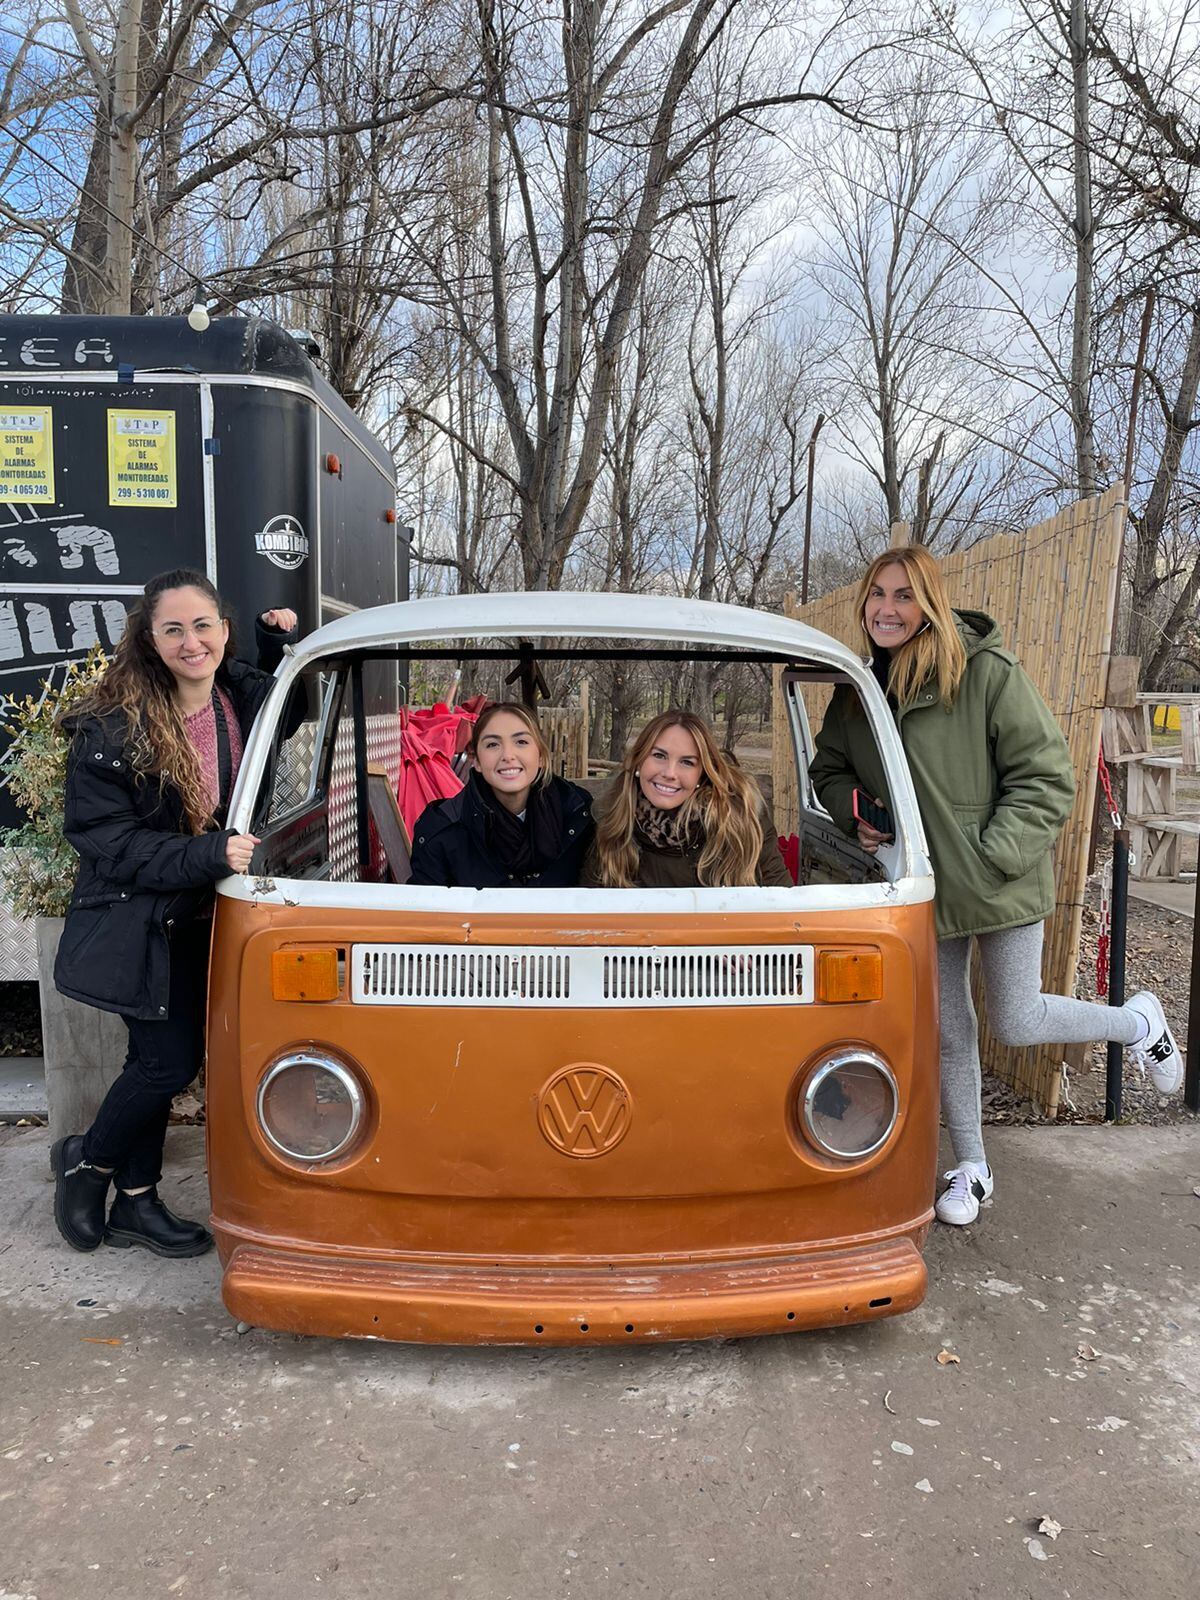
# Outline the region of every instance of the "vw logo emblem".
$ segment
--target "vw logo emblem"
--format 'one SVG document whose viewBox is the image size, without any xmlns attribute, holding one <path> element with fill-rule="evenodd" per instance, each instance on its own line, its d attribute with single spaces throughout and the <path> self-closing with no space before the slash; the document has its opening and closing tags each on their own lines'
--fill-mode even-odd
<svg viewBox="0 0 1200 1600">
<path fill-rule="evenodd" d="M 589 1063 L 574 1063 L 551 1077 L 540 1092 L 537 1108 L 539 1127 L 547 1141 L 565 1155 L 582 1159 L 598 1157 L 612 1150 L 624 1137 L 632 1119 L 632 1103 L 628 1089 L 617 1075 L 604 1067 Z"/>
</svg>

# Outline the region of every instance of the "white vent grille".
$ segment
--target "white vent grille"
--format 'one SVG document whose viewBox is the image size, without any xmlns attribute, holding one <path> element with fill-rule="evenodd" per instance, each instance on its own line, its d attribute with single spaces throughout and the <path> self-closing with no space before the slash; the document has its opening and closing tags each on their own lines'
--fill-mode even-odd
<svg viewBox="0 0 1200 1600">
<path fill-rule="evenodd" d="M 368 1004 L 423 1006 L 517 1006 L 573 1008 L 806 1004 L 813 1000 L 813 949 L 809 946 L 718 946 L 630 949 L 563 949 L 527 946 L 496 946 L 361 944 L 352 948 L 353 1000 Z"/>
</svg>

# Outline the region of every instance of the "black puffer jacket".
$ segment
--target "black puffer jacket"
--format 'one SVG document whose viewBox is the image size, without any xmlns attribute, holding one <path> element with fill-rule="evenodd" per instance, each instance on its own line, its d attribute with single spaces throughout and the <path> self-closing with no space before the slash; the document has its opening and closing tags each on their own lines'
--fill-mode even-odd
<svg viewBox="0 0 1200 1600">
<path fill-rule="evenodd" d="M 583 857 L 593 833 L 590 795 L 581 787 L 556 776 L 549 781 L 560 788 L 563 814 L 563 848 L 561 854 L 540 871 L 520 876 L 510 875 L 488 847 L 486 837 L 486 809 L 472 782 L 452 797 L 431 803 L 416 821 L 412 855 L 412 884 L 485 888 L 533 886 L 546 889 L 577 886 Z"/>
<path fill-rule="evenodd" d="M 55 966 L 55 984 L 62 994 L 98 1008 L 147 1021 L 166 1016 L 169 976 L 168 935 L 175 922 L 207 910 L 215 883 L 229 874 L 224 847 L 233 830 L 215 830 L 196 836 L 187 831 L 181 797 L 169 780 L 139 779 L 129 766 L 125 718 L 117 713 L 77 719 L 68 762 L 63 832 L 81 858 Z M 273 683 L 271 674 L 290 635 L 256 621 L 259 667 L 232 658 L 221 664 L 217 679 L 235 707 L 244 743 Z"/>
</svg>

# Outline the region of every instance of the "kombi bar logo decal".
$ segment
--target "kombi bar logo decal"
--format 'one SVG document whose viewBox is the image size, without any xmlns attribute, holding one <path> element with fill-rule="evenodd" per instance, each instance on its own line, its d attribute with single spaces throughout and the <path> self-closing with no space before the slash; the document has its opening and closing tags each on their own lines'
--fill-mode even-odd
<svg viewBox="0 0 1200 1600">
<path fill-rule="evenodd" d="M 295 570 L 307 559 L 309 552 L 309 540 L 300 522 L 294 517 L 284 514 L 270 519 L 254 537 L 256 550 L 267 557 L 275 565 L 285 570 Z"/>
<path fill-rule="evenodd" d="M 542 1133 L 549 1143 L 566 1155 L 583 1159 L 600 1156 L 615 1148 L 628 1130 L 632 1116 L 632 1104 L 628 1089 L 616 1074 L 601 1066 L 588 1063 L 576 1063 L 559 1071 L 545 1084 L 538 1098 L 537 1115 Z"/>
</svg>

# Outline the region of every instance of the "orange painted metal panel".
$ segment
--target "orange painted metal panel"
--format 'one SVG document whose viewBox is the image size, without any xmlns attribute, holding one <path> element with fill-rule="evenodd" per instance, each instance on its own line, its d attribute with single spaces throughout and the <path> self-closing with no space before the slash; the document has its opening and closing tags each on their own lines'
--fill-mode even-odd
<svg viewBox="0 0 1200 1600">
<path fill-rule="evenodd" d="M 911 1308 L 925 1292 L 920 1248 L 931 1213 L 937 1144 L 936 964 L 931 905 L 839 913 L 575 919 L 503 914 L 474 920 L 425 913 L 336 911 L 219 900 L 210 996 L 207 1121 L 214 1227 L 225 1268 L 225 1303 L 243 1319 L 293 1331 L 458 1342 L 680 1338 L 833 1325 Z M 308 941 L 343 948 L 371 941 L 554 945 L 808 944 L 846 949 L 860 943 L 881 952 L 883 996 L 874 1002 L 808 1005 L 565 1009 L 361 1005 L 347 997 L 321 1004 L 271 999 L 271 961 L 276 950 Z M 347 1153 L 327 1166 L 291 1162 L 274 1151 L 257 1125 L 256 1088 L 271 1062 L 299 1045 L 320 1045 L 352 1064 L 367 1092 L 364 1131 Z M 803 1137 L 796 1105 L 810 1067 L 831 1048 L 863 1044 L 886 1057 L 900 1088 L 900 1120 L 877 1154 L 852 1166 L 821 1155 Z"/>
</svg>

